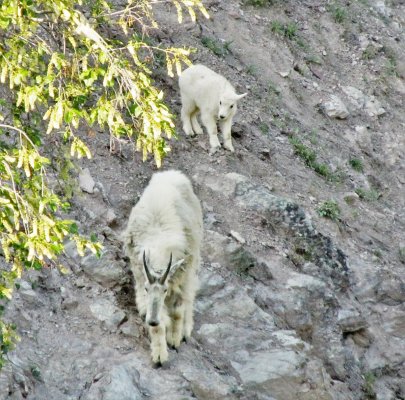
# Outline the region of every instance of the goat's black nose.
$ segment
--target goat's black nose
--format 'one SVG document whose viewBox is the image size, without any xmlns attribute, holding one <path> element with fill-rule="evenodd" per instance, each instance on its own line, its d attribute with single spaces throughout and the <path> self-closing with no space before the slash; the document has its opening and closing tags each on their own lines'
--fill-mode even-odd
<svg viewBox="0 0 405 400">
<path fill-rule="evenodd" d="M 220 119 L 224 119 L 226 117 L 224 115 L 220 115 Z"/>
<path fill-rule="evenodd" d="M 153 320 L 151 321 L 149 321 L 148 324 L 153 327 L 155 327 L 159 325 L 159 323 L 157 321 Z"/>
</svg>

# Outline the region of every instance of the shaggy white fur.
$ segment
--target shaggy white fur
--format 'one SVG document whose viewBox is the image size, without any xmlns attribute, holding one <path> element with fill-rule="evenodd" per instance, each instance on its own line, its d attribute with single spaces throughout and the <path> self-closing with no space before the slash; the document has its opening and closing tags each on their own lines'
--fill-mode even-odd
<svg viewBox="0 0 405 400">
<path fill-rule="evenodd" d="M 130 259 L 131 267 L 135 280 L 136 302 L 140 314 L 146 317 L 151 339 L 152 360 L 156 363 L 163 363 L 168 360 L 167 343 L 176 348 L 180 346 L 181 340 L 189 338 L 193 327 L 193 306 L 198 284 L 197 272 L 200 264 L 200 248 L 202 240 L 202 213 L 199 201 L 193 191 L 190 180 L 179 171 L 167 171 L 154 174 L 140 199 L 131 212 L 127 227 L 122 234 L 125 252 Z M 168 269 L 168 263 L 172 256 L 172 262 Z M 164 280 L 165 271 L 169 273 Z M 145 253 L 145 263 L 142 257 Z"/>
</svg>

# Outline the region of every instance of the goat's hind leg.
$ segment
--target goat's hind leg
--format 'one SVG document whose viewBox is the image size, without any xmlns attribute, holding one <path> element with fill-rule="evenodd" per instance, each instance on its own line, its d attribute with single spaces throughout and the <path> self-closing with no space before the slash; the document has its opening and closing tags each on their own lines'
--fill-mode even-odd
<svg viewBox="0 0 405 400">
<path fill-rule="evenodd" d="M 199 113 L 199 111 L 197 108 L 191 115 L 191 120 L 193 131 L 198 135 L 203 134 L 203 130 L 199 122 L 197 117 Z"/>
<path fill-rule="evenodd" d="M 186 135 L 189 136 L 194 136 L 195 134 L 193 130 L 192 121 L 192 115 L 195 111 L 195 105 L 193 101 L 184 96 L 182 96 L 182 101 L 181 118 L 183 125 L 183 129 Z"/>
<path fill-rule="evenodd" d="M 180 345 L 183 337 L 183 328 L 185 309 L 183 303 L 181 306 L 177 307 L 169 314 L 171 322 L 170 321 L 170 326 L 166 333 L 167 343 L 171 346 L 177 349 Z"/>
</svg>

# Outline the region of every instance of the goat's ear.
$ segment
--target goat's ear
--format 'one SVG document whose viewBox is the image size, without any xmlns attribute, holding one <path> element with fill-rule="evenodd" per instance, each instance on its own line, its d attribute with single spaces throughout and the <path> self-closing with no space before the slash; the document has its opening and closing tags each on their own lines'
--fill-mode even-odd
<svg viewBox="0 0 405 400">
<path fill-rule="evenodd" d="M 237 101 L 245 97 L 248 93 L 246 91 L 246 93 L 238 95 L 238 93 L 235 97 L 236 102 Z"/>
<path fill-rule="evenodd" d="M 168 279 L 170 280 L 174 275 L 177 271 L 177 270 L 181 269 L 185 260 L 183 259 L 181 259 L 179 260 L 171 266 L 171 267 Z"/>
</svg>

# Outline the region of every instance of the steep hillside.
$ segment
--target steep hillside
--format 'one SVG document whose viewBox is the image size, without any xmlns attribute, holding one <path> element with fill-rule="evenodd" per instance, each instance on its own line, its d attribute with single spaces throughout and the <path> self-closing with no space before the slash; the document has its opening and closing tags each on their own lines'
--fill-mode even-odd
<svg viewBox="0 0 405 400">
<path fill-rule="evenodd" d="M 0 376 L 0 399 L 74 400 L 199 399 L 316 400 L 405 399 L 405 23 L 404 1 L 342 1 L 206 0 L 211 19 L 178 24 L 176 14 L 162 2 L 156 10 L 161 29 L 152 33 L 157 42 L 195 47 L 192 61 L 202 63 L 229 78 L 239 93 L 250 93 L 241 101 L 233 129 L 235 154 L 222 150 L 210 157 L 207 134 L 185 139 L 178 117 L 178 140 L 171 142 L 172 150 L 163 167 L 183 170 L 192 180 L 204 209 L 205 238 L 200 276 L 201 288 L 196 304 L 195 332 L 190 342 L 183 344 L 178 352 L 171 350 L 169 364 L 155 369 L 150 362 L 148 335 L 135 307 L 132 277 L 117 238 L 130 212 L 156 168 L 151 160 L 144 163 L 128 141 L 115 142 L 115 151 L 111 153 L 107 134 L 88 139 L 94 158 L 83 162 L 71 216 L 87 233 L 95 233 L 105 246 L 105 254 L 99 261 L 90 256 L 81 260 L 70 244 L 64 261 L 69 272 L 63 276 L 56 270 L 35 271 L 24 278 L 6 315 L 17 324 L 21 340 Z M 173 111 L 179 116 L 180 102 L 177 80 L 168 77 L 157 59 L 156 77 Z"/>
</svg>

